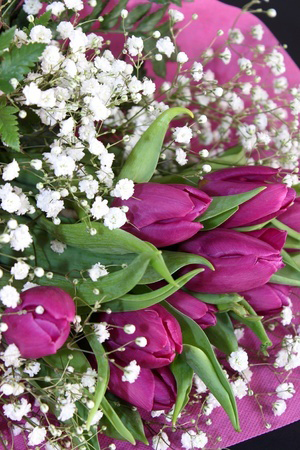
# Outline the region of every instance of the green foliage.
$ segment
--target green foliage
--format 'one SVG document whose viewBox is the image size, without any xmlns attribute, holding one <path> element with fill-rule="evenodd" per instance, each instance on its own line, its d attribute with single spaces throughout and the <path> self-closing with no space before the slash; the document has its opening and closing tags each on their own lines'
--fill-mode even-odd
<svg viewBox="0 0 300 450">
<path fill-rule="evenodd" d="M 241 295 L 235 293 L 225 294 L 209 294 L 193 292 L 190 291 L 189 293 L 200 300 L 206 303 L 217 305 L 219 305 L 230 304 L 239 302 L 244 298 L 240 296 Z"/>
<path fill-rule="evenodd" d="M 33 68 L 35 64 L 38 60 L 42 53 L 45 48 L 45 44 L 35 43 L 31 43 L 18 48 L 14 47 L 11 51 L 4 54 L 2 61 L 0 65 L 0 88 L 4 93 L 8 94 L 14 91 L 14 89 L 10 83 L 11 78 L 15 78 L 20 82 L 26 74 Z"/>
<path fill-rule="evenodd" d="M 0 136 L 3 143 L 14 150 L 19 151 L 20 149 L 20 142 L 19 135 L 18 122 L 17 118 L 15 114 L 19 111 L 16 107 L 10 106 L 6 106 L 0 103 Z"/>
<path fill-rule="evenodd" d="M 106 397 L 110 404 L 121 421 L 124 427 L 130 432 L 134 439 L 138 440 L 148 445 L 148 442 L 144 433 L 144 429 L 142 421 L 139 412 L 135 409 L 132 408 L 132 406 L 116 397 L 112 393 L 107 393 Z M 119 431 L 117 427 L 112 425 L 112 421 L 111 423 L 106 417 L 101 420 L 100 424 L 106 426 L 105 434 L 115 439 L 124 440 L 124 436 L 121 434 L 122 430 Z"/>
<path fill-rule="evenodd" d="M 148 13 L 152 5 L 148 4 L 141 4 L 136 7 L 130 11 L 126 19 L 125 20 L 125 28 L 127 29 L 132 27 L 133 26 Z"/>
<path fill-rule="evenodd" d="M 176 380 L 177 392 L 176 400 L 172 419 L 172 423 L 175 425 L 178 417 L 180 413 L 189 401 L 189 395 L 192 385 L 193 378 L 194 372 L 191 367 L 186 365 L 186 360 L 184 356 L 179 353 L 171 365 L 171 370 Z"/>
<path fill-rule="evenodd" d="M 215 326 L 211 326 L 206 329 L 205 332 L 209 340 L 213 345 L 226 354 L 229 355 L 238 349 L 238 344 L 231 321 L 229 315 L 225 312 L 216 314 L 217 319 L 217 323 Z"/>
<path fill-rule="evenodd" d="M 230 167 L 237 166 L 242 166 L 247 164 L 247 159 L 245 153 L 245 151 L 241 145 L 236 146 L 231 148 L 222 153 L 221 156 L 211 159 L 207 158 L 205 159 L 211 166 L 213 170 L 217 170 Z"/>
<path fill-rule="evenodd" d="M 151 14 L 148 15 L 139 25 L 136 29 L 135 31 L 138 32 L 148 33 L 153 32 L 153 30 L 157 29 L 157 24 L 161 21 L 164 16 L 167 9 L 167 6 L 162 8 Z M 152 40 L 150 45 L 155 48 L 155 40 Z"/>
<path fill-rule="evenodd" d="M 266 348 L 271 346 L 272 344 L 261 321 L 262 318 L 256 314 L 254 310 L 244 298 L 240 303 L 246 312 L 246 314 L 238 314 L 235 312 L 230 311 L 230 316 L 236 320 L 244 324 L 254 332 L 260 340 L 262 344 L 261 349 L 263 353 L 267 355 Z M 258 320 L 253 320 L 253 317 L 257 319 Z"/>
<path fill-rule="evenodd" d="M 128 441 L 133 445 L 137 444 L 132 434 L 123 422 L 122 420 L 110 402 L 104 397 L 102 400 L 101 404 L 101 408 L 105 416 L 111 424 L 115 430 L 119 433 L 122 439 Z M 126 414 L 125 417 L 124 416 L 122 418 L 126 418 Z"/>
<path fill-rule="evenodd" d="M 176 107 L 165 111 L 155 120 L 143 134 L 131 152 L 120 172 L 118 179 L 127 178 L 139 183 L 146 182 L 150 180 L 156 168 L 159 158 L 164 138 L 170 123 L 173 118 L 179 115 L 186 114 L 193 118 L 193 113 L 186 108 Z"/>
<path fill-rule="evenodd" d="M 49 23 L 51 16 L 51 10 L 47 11 L 39 17 L 35 18 L 34 23 L 30 23 L 28 28 L 29 32 L 34 26 L 39 25 L 47 26 Z"/>
<path fill-rule="evenodd" d="M 166 302 L 163 302 L 163 306 L 177 319 L 181 327 L 184 345 L 184 350 L 182 354 L 186 362 L 198 375 L 210 390 L 220 403 L 228 415 L 235 430 L 239 431 L 239 421 L 235 399 L 230 384 L 225 375 L 211 347 L 211 345 L 203 330 L 191 319 L 177 310 Z"/>
<path fill-rule="evenodd" d="M 127 294 L 109 303 L 109 307 L 112 311 L 116 312 L 129 311 L 133 311 L 143 309 L 149 307 L 162 301 L 167 298 L 183 286 L 191 279 L 196 275 L 200 273 L 204 269 L 196 269 L 184 275 L 176 280 L 177 286 L 174 286 L 169 284 L 153 291 L 148 292 L 140 294 Z"/>
<path fill-rule="evenodd" d="M 264 187 L 260 187 L 240 194 L 233 195 L 213 197 L 212 202 L 206 212 L 196 219 L 204 225 L 204 230 L 215 228 L 221 224 L 237 211 L 237 207 L 241 204 L 249 200 L 257 195 L 266 188 Z"/>
<path fill-rule="evenodd" d="M 109 29 L 114 27 L 117 23 L 120 17 L 120 12 L 121 14 L 122 9 L 125 9 L 129 0 L 119 0 L 117 5 L 107 14 L 103 16 L 103 20 L 101 24 L 101 28 Z"/>
<path fill-rule="evenodd" d="M 14 33 L 15 33 L 16 28 L 15 26 L 7 30 L 0 35 L 0 55 L 2 55 L 5 50 L 8 49 L 14 37 Z"/>
</svg>

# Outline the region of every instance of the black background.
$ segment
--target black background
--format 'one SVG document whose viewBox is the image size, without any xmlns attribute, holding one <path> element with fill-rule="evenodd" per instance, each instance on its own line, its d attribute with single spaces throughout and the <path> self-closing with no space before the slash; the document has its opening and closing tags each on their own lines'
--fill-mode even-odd
<svg viewBox="0 0 300 450">
<path fill-rule="evenodd" d="M 268 3 L 264 1 L 258 7 L 263 7 L 263 9 L 273 8 L 277 10 L 277 17 L 272 19 L 263 14 L 259 14 L 260 19 L 270 28 L 281 44 L 288 44 L 287 50 L 296 63 L 300 66 L 300 0 L 270 0 Z M 300 421 L 283 428 L 265 434 L 261 436 L 230 447 L 230 450 L 300 450 Z M 247 2 L 244 0 L 221 0 L 225 3 L 241 7 Z"/>
</svg>

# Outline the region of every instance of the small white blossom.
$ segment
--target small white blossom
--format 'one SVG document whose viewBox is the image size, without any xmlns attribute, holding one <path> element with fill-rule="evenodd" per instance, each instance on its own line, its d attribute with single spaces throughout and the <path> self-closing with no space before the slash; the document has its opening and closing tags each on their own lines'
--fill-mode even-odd
<svg viewBox="0 0 300 450">
<path fill-rule="evenodd" d="M 171 445 L 167 434 L 165 432 L 161 432 L 157 435 L 153 436 L 152 441 L 152 448 L 155 450 L 168 450 L 170 445 Z"/>
<path fill-rule="evenodd" d="M 237 44 L 242 44 L 245 38 L 240 29 L 236 28 L 229 30 L 229 37 L 232 43 Z"/>
<path fill-rule="evenodd" d="M 12 404 L 5 404 L 3 407 L 4 415 L 10 419 L 16 421 L 21 421 L 23 417 L 27 415 L 30 411 L 31 410 L 31 406 L 25 398 L 21 398 L 21 400 Z"/>
<path fill-rule="evenodd" d="M 42 25 L 36 25 L 31 29 L 30 33 L 30 37 L 32 42 L 44 43 L 48 44 L 51 42 L 52 36 L 51 30 Z"/>
<path fill-rule="evenodd" d="M 101 219 L 109 212 L 109 208 L 107 205 L 108 201 L 107 200 L 103 200 L 102 197 L 98 196 L 97 196 L 92 206 L 90 211 L 93 217 L 97 220 Z"/>
<path fill-rule="evenodd" d="M 99 262 L 95 264 L 88 270 L 88 272 L 90 277 L 94 282 L 98 280 L 99 278 L 107 275 L 108 273 L 108 272 L 104 265 L 103 265 Z"/>
<path fill-rule="evenodd" d="M 231 353 L 228 359 L 229 364 L 232 369 L 237 371 L 240 372 L 248 368 L 248 356 L 246 352 L 240 347 L 239 346 L 238 350 Z"/>
<path fill-rule="evenodd" d="M 144 46 L 143 40 L 141 37 L 131 36 L 133 37 L 129 37 L 126 44 L 128 49 L 129 54 L 132 56 L 137 56 L 137 55 L 142 53 Z"/>
<path fill-rule="evenodd" d="M 164 54 L 168 57 L 170 57 L 173 52 L 175 51 L 175 47 L 169 36 L 165 36 L 167 37 L 161 38 L 159 39 L 156 44 L 156 47 L 160 53 Z"/>
<path fill-rule="evenodd" d="M 23 261 L 18 261 L 20 262 L 15 263 L 11 269 L 11 274 L 13 275 L 16 280 L 20 280 L 25 279 L 28 275 L 30 267 L 30 266 Z"/>
<path fill-rule="evenodd" d="M 126 222 L 127 221 L 126 214 L 121 208 L 113 207 L 108 209 L 110 210 L 105 214 L 104 219 L 104 225 L 110 229 L 111 230 L 118 228 L 121 228 Z"/>
<path fill-rule="evenodd" d="M 18 304 L 20 300 L 20 296 L 16 288 L 12 286 L 6 285 L 0 290 L 0 299 L 3 304 L 8 307 L 15 308 Z"/>
<path fill-rule="evenodd" d="M 126 200 L 130 198 L 134 193 L 134 183 L 133 181 L 126 178 L 125 178 L 118 181 L 115 187 L 111 192 L 111 196 L 121 198 L 122 200 Z"/>
<path fill-rule="evenodd" d="M 261 41 L 263 37 L 264 31 L 264 30 L 261 24 L 257 24 L 251 28 L 251 34 L 254 39 Z"/>
<path fill-rule="evenodd" d="M 100 410 L 98 410 L 93 417 L 92 421 L 91 422 L 91 426 L 98 424 L 98 423 L 101 419 L 103 416 L 103 412 Z"/>
<path fill-rule="evenodd" d="M 202 79 L 203 75 L 203 65 L 199 62 L 194 62 L 191 69 L 191 74 L 193 78 L 196 82 L 198 82 Z"/>
<path fill-rule="evenodd" d="M 176 142 L 183 144 L 189 144 L 193 136 L 191 128 L 187 126 L 183 126 L 185 127 L 176 127 L 173 133 L 173 137 Z"/>
<path fill-rule="evenodd" d="M 188 57 L 186 53 L 184 52 L 179 52 L 177 55 L 177 61 L 179 64 L 183 64 L 187 62 L 189 58 Z"/>
<path fill-rule="evenodd" d="M 91 387 L 95 386 L 97 378 L 97 373 L 94 369 L 88 368 L 86 372 L 82 375 L 81 382 L 82 386 L 90 388 Z"/>
<path fill-rule="evenodd" d="M 33 377 L 40 371 L 41 367 L 40 363 L 39 362 L 31 361 L 33 362 L 26 363 L 26 365 L 24 369 L 23 368 L 24 373 L 26 373 L 31 377 Z"/>
<path fill-rule="evenodd" d="M 98 324 L 94 324 L 93 326 L 95 333 L 96 336 L 99 342 L 102 343 L 110 338 L 110 334 L 108 330 L 108 326 L 106 322 L 102 322 Z"/>
<path fill-rule="evenodd" d="M 281 416 L 285 411 L 287 406 L 285 401 L 283 400 L 276 400 L 272 405 L 272 410 L 275 416 Z"/>
<path fill-rule="evenodd" d="M 182 149 L 181 148 L 177 148 L 176 151 L 176 158 L 175 158 L 177 163 L 181 166 L 187 164 L 188 160 L 186 152 Z"/>
<path fill-rule="evenodd" d="M 244 71 L 248 70 L 252 68 L 252 62 L 248 59 L 243 57 L 238 59 L 238 64 L 240 68 L 240 70 Z"/>
<path fill-rule="evenodd" d="M 228 65 L 230 63 L 231 59 L 231 51 L 226 47 L 224 51 L 220 53 L 219 53 L 218 57 L 224 62 L 224 64 Z"/>
<path fill-rule="evenodd" d="M 62 39 L 66 39 L 69 38 L 74 30 L 74 28 L 71 22 L 61 21 L 57 27 L 57 31 L 60 35 Z"/>
<path fill-rule="evenodd" d="M 43 6 L 41 2 L 38 0 L 24 0 L 23 6 L 23 10 L 24 10 L 26 14 L 31 15 L 37 15 L 42 7 Z"/>
<path fill-rule="evenodd" d="M 123 370 L 124 370 L 122 377 L 122 381 L 125 382 L 134 383 L 138 377 L 140 373 L 141 368 L 140 367 L 137 363 L 136 360 L 132 360 Z"/>
<path fill-rule="evenodd" d="M 28 435 L 28 442 L 29 446 L 33 446 L 41 444 L 45 439 L 46 437 L 47 431 L 45 427 L 36 426 Z"/>
<path fill-rule="evenodd" d="M 291 308 L 288 306 L 284 306 L 282 309 L 281 315 L 280 313 L 282 319 L 281 322 L 284 326 L 292 324 L 291 323 L 293 318 L 293 314 Z"/>
<path fill-rule="evenodd" d="M 187 450 L 194 449 L 204 448 L 208 441 L 208 439 L 205 432 L 199 431 L 197 434 L 193 429 L 189 431 L 182 434 L 181 439 L 182 448 Z"/>
<path fill-rule="evenodd" d="M 232 382 L 231 381 L 231 386 L 235 397 L 236 397 L 239 399 L 241 399 L 246 396 L 248 392 L 248 388 L 246 383 L 242 378 L 238 378 L 236 381 Z"/>
<path fill-rule="evenodd" d="M 74 9 L 72 10 L 78 11 L 82 10 L 84 7 L 83 1 L 81 0 L 64 0 L 65 4 L 68 9 Z"/>
<path fill-rule="evenodd" d="M 286 382 L 281 384 L 276 388 L 277 397 L 278 397 L 284 400 L 291 398 L 292 398 L 296 391 L 295 392 L 294 384 L 290 382 Z"/>
<path fill-rule="evenodd" d="M 72 418 L 75 413 L 76 409 L 76 407 L 75 403 L 71 402 L 72 403 L 67 403 L 61 407 L 59 417 L 58 415 L 58 420 L 60 420 L 63 422 L 68 420 Z"/>
<path fill-rule="evenodd" d="M 67 246 L 67 245 L 57 240 L 52 240 L 50 243 L 50 247 L 53 252 L 60 254 L 62 254 L 65 250 Z"/>
<path fill-rule="evenodd" d="M 2 179 L 5 181 L 10 181 L 18 177 L 19 175 L 20 168 L 18 163 L 14 158 L 13 161 L 5 166 L 4 170 L 3 168 Z"/>
<path fill-rule="evenodd" d="M 46 11 L 52 10 L 51 11 L 54 16 L 59 16 L 64 10 L 65 12 L 65 6 L 62 2 L 57 1 L 53 2 L 46 7 Z"/>
<path fill-rule="evenodd" d="M 197 374 L 194 374 L 193 380 L 196 387 L 196 392 L 199 394 L 205 393 L 207 391 L 207 387 Z"/>
<path fill-rule="evenodd" d="M 184 14 L 181 12 L 177 10 L 171 9 L 170 8 L 168 12 L 170 17 L 174 23 L 180 22 L 180 21 L 184 20 Z"/>
</svg>

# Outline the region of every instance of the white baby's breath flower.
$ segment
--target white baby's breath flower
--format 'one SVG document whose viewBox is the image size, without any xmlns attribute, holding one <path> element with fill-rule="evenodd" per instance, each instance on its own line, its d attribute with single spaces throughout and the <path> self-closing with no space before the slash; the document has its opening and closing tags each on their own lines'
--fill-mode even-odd
<svg viewBox="0 0 300 450">
<path fill-rule="evenodd" d="M 10 181 L 18 177 L 19 175 L 20 168 L 18 163 L 14 158 L 13 161 L 5 166 L 4 170 L 3 168 L 2 179 L 5 181 Z"/>
<path fill-rule="evenodd" d="M 58 417 L 58 420 L 60 420 L 63 422 L 64 422 L 72 418 L 75 413 L 76 409 L 76 407 L 75 403 L 71 402 L 69 403 L 67 403 L 61 406 L 60 413 Z"/>
<path fill-rule="evenodd" d="M 121 198 L 122 200 L 126 200 L 130 198 L 134 193 L 134 183 L 133 181 L 128 179 L 129 178 L 125 178 L 118 181 L 115 187 L 111 192 L 111 196 Z"/>
<path fill-rule="evenodd" d="M 233 382 L 230 383 L 235 397 L 236 397 L 239 399 L 241 399 L 246 396 L 248 392 L 248 388 L 246 382 L 241 378 L 239 378 Z"/>
<path fill-rule="evenodd" d="M 88 270 L 88 272 L 90 277 L 94 282 L 98 280 L 99 278 L 107 275 L 108 273 L 108 272 L 104 265 L 103 265 L 99 262 L 95 264 Z"/>
<path fill-rule="evenodd" d="M 122 381 L 124 382 L 128 382 L 131 384 L 135 382 L 138 377 L 140 373 L 141 368 L 140 367 L 137 363 L 136 360 L 132 360 L 123 370 L 124 370 L 122 377 Z"/>
<path fill-rule="evenodd" d="M 137 56 L 137 55 L 142 53 L 144 46 L 143 40 L 141 37 L 137 37 L 133 36 L 131 37 L 129 37 L 126 44 L 128 49 L 129 54 L 132 56 Z"/>
<path fill-rule="evenodd" d="M 182 434 L 181 439 L 182 448 L 186 450 L 204 448 L 208 441 L 208 439 L 205 432 L 199 431 L 197 434 L 193 429 L 189 431 Z"/>
<path fill-rule="evenodd" d="M 261 41 L 263 37 L 264 31 L 264 30 L 261 24 L 257 24 L 251 28 L 251 34 L 254 39 Z"/>
<path fill-rule="evenodd" d="M 190 127 L 186 126 L 182 127 L 176 127 L 173 133 L 173 137 L 176 142 L 183 144 L 189 144 L 191 139 L 192 139 L 192 131 Z"/>
<path fill-rule="evenodd" d="M 37 15 L 42 7 L 43 6 L 41 2 L 38 0 L 24 0 L 23 6 L 23 10 L 24 10 L 26 14 L 31 15 Z"/>
<path fill-rule="evenodd" d="M 97 196 L 92 206 L 90 211 L 93 217 L 97 220 L 99 220 L 103 218 L 109 211 L 108 202 L 107 200 L 103 200 L 101 196 Z"/>
<path fill-rule="evenodd" d="M 29 446 L 35 446 L 40 444 L 45 440 L 47 432 L 46 428 L 44 427 L 36 426 L 28 435 L 28 442 Z"/>
<path fill-rule="evenodd" d="M 64 0 L 65 4 L 68 9 L 74 9 L 72 10 L 78 11 L 82 10 L 84 7 L 83 1 L 81 0 Z"/>
<path fill-rule="evenodd" d="M 152 448 L 155 450 L 168 450 L 170 445 L 170 441 L 168 436 L 165 432 L 161 432 L 157 435 L 153 436 L 152 441 Z"/>
<path fill-rule="evenodd" d="M 28 377 L 33 377 L 36 375 L 37 375 L 41 368 L 41 364 L 40 363 L 35 361 L 31 361 L 31 362 L 26 363 L 26 365 L 24 369 L 23 368 L 23 372 L 28 374 L 30 376 Z"/>
<path fill-rule="evenodd" d="M 98 324 L 94 324 L 93 326 L 95 334 L 99 342 L 102 343 L 109 339 L 110 335 L 110 334 L 108 330 L 108 325 L 106 322 L 102 322 Z"/>
<path fill-rule="evenodd" d="M 61 13 L 66 9 L 64 4 L 62 2 L 56 1 L 54 2 L 53 2 L 46 7 L 46 11 L 47 11 L 51 10 L 52 14 L 56 16 L 60 16 Z"/>
<path fill-rule="evenodd" d="M 295 392 L 294 384 L 290 382 L 286 382 L 281 384 L 276 388 L 277 397 L 278 397 L 284 400 L 291 398 L 292 398 L 296 391 Z"/>
<path fill-rule="evenodd" d="M 288 306 L 284 306 L 282 309 L 281 314 L 280 314 L 282 319 L 281 322 L 284 326 L 292 324 L 291 323 L 293 318 L 293 314 L 292 309 Z"/>
<path fill-rule="evenodd" d="M 12 404 L 5 404 L 3 407 L 3 411 L 5 416 L 14 421 L 21 421 L 23 417 L 27 415 L 30 411 L 31 410 L 31 406 L 25 398 L 21 398 L 21 400 L 17 401 Z"/>
<path fill-rule="evenodd" d="M 127 221 L 126 214 L 121 208 L 113 207 L 108 209 L 110 210 L 105 214 L 104 219 L 104 225 L 110 229 L 111 230 L 119 228 L 121 228 L 126 222 Z"/>
<path fill-rule="evenodd" d="M 183 64 L 187 62 L 189 58 L 188 57 L 186 53 L 184 52 L 179 52 L 177 55 L 177 61 L 179 64 Z"/>
<path fill-rule="evenodd" d="M 10 271 L 16 280 L 20 280 L 25 279 L 28 275 L 30 267 L 30 266 L 23 261 L 19 261 L 14 264 Z"/>
<path fill-rule="evenodd" d="M 183 20 L 184 20 L 184 14 L 181 12 L 177 10 L 173 9 L 169 9 L 169 11 L 168 12 L 170 17 L 174 23 L 177 23 Z"/>
<path fill-rule="evenodd" d="M 8 307 L 15 308 L 18 304 L 20 300 L 20 296 L 16 288 L 12 286 L 9 285 L 3 286 L 0 291 L 0 299 L 2 303 L 3 304 Z"/>
<path fill-rule="evenodd" d="M 56 253 L 61 254 L 63 253 L 67 246 L 67 245 L 57 240 L 52 240 L 50 243 L 50 247 L 52 251 Z"/>
<path fill-rule="evenodd" d="M 5 367 L 10 367 L 10 366 L 18 368 L 21 364 L 20 358 L 21 356 L 20 352 L 18 348 L 15 344 L 10 344 L 6 349 L 2 355 L 1 353 L 1 358 L 4 362 Z"/>
<path fill-rule="evenodd" d="M 175 50 L 175 47 L 169 36 L 165 36 L 167 37 L 160 38 L 156 43 L 156 47 L 160 53 L 164 54 L 168 57 L 170 57 Z"/>
<path fill-rule="evenodd" d="M 283 400 L 276 400 L 272 405 L 272 410 L 275 416 L 281 416 L 285 411 L 287 406 L 285 401 Z"/>
<path fill-rule="evenodd" d="M 248 368 L 248 356 L 246 352 L 240 346 L 237 351 L 232 352 L 228 358 L 228 361 L 232 369 L 237 371 L 240 372 Z"/>
<path fill-rule="evenodd" d="M 52 36 L 51 30 L 42 25 L 36 25 L 31 29 L 30 33 L 30 37 L 32 42 L 44 43 L 48 44 L 51 42 Z"/>
<path fill-rule="evenodd" d="M 188 160 L 186 152 L 182 149 L 181 148 L 177 148 L 175 152 L 176 156 L 175 158 L 177 163 L 181 166 L 187 164 Z"/>
</svg>

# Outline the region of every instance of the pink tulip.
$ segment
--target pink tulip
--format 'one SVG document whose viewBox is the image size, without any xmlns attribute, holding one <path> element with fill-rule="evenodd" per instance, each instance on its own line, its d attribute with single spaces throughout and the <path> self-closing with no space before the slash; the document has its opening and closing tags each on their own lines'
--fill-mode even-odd
<svg viewBox="0 0 300 450">
<path fill-rule="evenodd" d="M 3 334 L 8 344 L 14 343 L 19 349 L 22 357 L 34 359 L 43 357 L 55 353 L 66 341 L 70 332 L 70 324 L 73 320 L 75 316 L 75 304 L 69 294 L 59 288 L 50 286 L 39 286 L 26 290 L 20 294 L 21 300 L 21 304 L 14 308 L 7 308 L 3 317 L 3 321 L 8 325 L 8 330 Z M 16 314 L 20 311 L 28 311 L 24 314 Z"/>
</svg>

